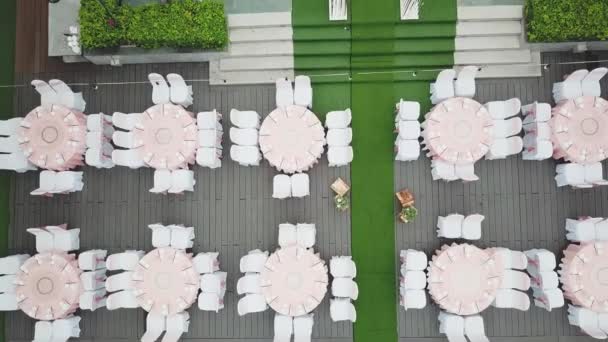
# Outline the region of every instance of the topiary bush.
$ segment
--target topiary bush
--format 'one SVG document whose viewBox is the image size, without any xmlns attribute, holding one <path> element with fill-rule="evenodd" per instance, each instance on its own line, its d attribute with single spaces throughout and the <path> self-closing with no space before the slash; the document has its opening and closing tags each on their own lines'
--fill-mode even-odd
<svg viewBox="0 0 608 342">
<path fill-rule="evenodd" d="M 212 0 L 199 1 L 195 0 L 173 0 L 166 4 L 155 3 L 139 6 L 119 5 L 119 0 L 81 0 L 80 18 L 81 34 L 81 43 L 84 49 L 115 47 L 121 45 L 133 45 L 147 49 L 163 47 L 203 49 L 220 49 L 226 46 L 228 39 L 227 25 L 225 16 L 223 3 Z"/>
<path fill-rule="evenodd" d="M 608 38 L 608 0 L 527 0 L 526 5 L 527 33 L 528 41 L 534 42 L 590 41 L 605 40 Z"/>
</svg>

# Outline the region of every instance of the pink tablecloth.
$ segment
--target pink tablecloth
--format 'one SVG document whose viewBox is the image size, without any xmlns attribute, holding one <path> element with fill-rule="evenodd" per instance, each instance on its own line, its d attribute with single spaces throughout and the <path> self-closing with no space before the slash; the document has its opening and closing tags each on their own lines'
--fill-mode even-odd
<svg viewBox="0 0 608 342">
<path fill-rule="evenodd" d="M 453 244 L 449 246 L 445 245 L 432 257 L 432 262 L 428 269 L 429 279 L 429 291 L 433 299 L 446 311 L 461 315 L 470 315 L 479 313 L 488 307 L 494 299 L 498 288 L 502 280 L 503 269 L 499 260 L 495 260 L 492 254 L 472 245 L 464 244 Z"/>
<path fill-rule="evenodd" d="M 433 156 L 452 163 L 461 164 L 473 163 L 483 157 L 487 152 L 493 140 L 492 135 L 493 122 L 487 110 L 482 105 L 475 101 L 467 98 L 456 98 L 448 99 L 437 105 L 427 114 L 422 135 Z"/>
<path fill-rule="evenodd" d="M 145 162 L 151 167 L 158 169 L 169 169 L 171 170 L 188 167 L 186 165 L 194 163 L 196 150 L 198 145 L 197 140 L 197 129 L 196 122 L 192 114 L 180 106 L 171 104 L 161 104 L 152 107 L 145 111 L 133 130 L 137 144 L 142 146 L 138 148 Z"/>
<path fill-rule="evenodd" d="M 310 312 L 320 304 L 326 294 L 328 281 L 327 268 L 323 260 L 311 251 L 297 246 L 291 246 L 278 250 L 269 257 L 261 274 L 262 292 L 271 308 L 281 314 L 291 316 L 299 316 Z"/>
<path fill-rule="evenodd" d="M 17 275 L 16 295 L 19 302 L 19 308 L 30 317 L 40 320 L 51 320 L 63 318 L 74 312 L 79 306 L 79 299 L 83 290 L 81 285 L 80 278 L 81 271 L 74 256 L 61 252 L 38 254 L 28 260 L 22 265 L 21 270 Z"/>
<path fill-rule="evenodd" d="M 321 156 L 326 141 L 323 127 L 316 115 L 306 108 L 301 106 L 292 105 L 287 107 L 277 108 L 266 117 L 261 126 L 259 140 L 260 148 L 268 162 L 280 171 L 291 173 L 305 171 L 311 168 Z"/>
<path fill-rule="evenodd" d="M 555 150 L 554 156 L 556 159 L 563 158 L 569 161 L 582 164 L 599 162 L 605 159 L 608 155 L 608 101 L 598 97 L 585 96 L 572 100 L 563 101 L 553 108 L 550 123 L 553 134 L 553 139 Z"/>
<path fill-rule="evenodd" d="M 83 157 L 86 147 L 86 118 L 83 113 L 58 105 L 52 105 L 50 109 L 43 107 L 37 107 L 26 115 L 18 131 L 18 139 L 25 154 L 32 163 L 42 168 L 59 171 L 67 170 L 83 164 Z"/>
<path fill-rule="evenodd" d="M 188 308 L 195 302 L 199 287 L 200 276 L 193 267 L 192 256 L 181 250 L 168 247 L 153 250 L 144 256 L 140 261 L 133 274 L 133 284 L 139 304 L 144 310 L 166 316 L 181 312 Z"/>
<path fill-rule="evenodd" d="M 562 260 L 562 272 L 560 276 L 560 280 L 563 285 L 564 293 L 565 297 L 571 300 L 574 304 L 585 307 L 597 312 L 608 312 L 608 242 L 601 242 L 597 241 L 581 245 L 575 244 L 570 244 L 564 252 L 564 257 Z"/>
</svg>

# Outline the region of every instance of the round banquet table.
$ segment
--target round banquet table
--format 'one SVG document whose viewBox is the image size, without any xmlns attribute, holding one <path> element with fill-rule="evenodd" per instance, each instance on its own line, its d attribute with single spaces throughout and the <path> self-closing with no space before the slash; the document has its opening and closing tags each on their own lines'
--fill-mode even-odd
<svg viewBox="0 0 608 342">
<path fill-rule="evenodd" d="M 132 280 L 139 305 L 146 311 L 166 316 L 173 315 L 183 311 L 191 306 L 195 301 L 198 293 L 200 277 L 193 267 L 192 256 L 183 251 L 169 247 L 162 247 L 154 250 L 145 255 L 139 262 L 134 271 Z"/>
<path fill-rule="evenodd" d="M 16 294 L 19 308 L 30 317 L 40 320 L 51 320 L 63 318 L 74 312 L 79 306 L 79 298 L 83 291 L 80 279 L 81 271 L 74 256 L 63 252 L 50 252 L 38 254 L 25 261 L 16 277 Z"/>
<path fill-rule="evenodd" d="M 306 171 L 314 165 L 321 156 L 326 141 L 323 126 L 315 114 L 303 106 L 292 105 L 285 107 L 277 108 L 266 117 L 260 128 L 259 144 L 264 156 L 272 166 L 283 172 L 290 173 Z"/>
<path fill-rule="evenodd" d="M 561 102 L 552 110 L 552 117 L 549 122 L 552 129 L 554 146 L 556 150 L 554 154 L 554 158 L 563 158 L 569 161 L 581 164 L 594 163 L 606 159 L 608 152 L 608 102 L 600 97 L 585 96 L 574 99 Z"/>
<path fill-rule="evenodd" d="M 565 297 L 569 299 L 576 305 L 582 306 L 597 312 L 608 313 L 608 242 L 601 242 L 591 242 L 580 245 L 576 244 L 570 244 L 564 252 L 564 257 L 562 261 L 562 271 L 560 277 L 563 287 Z"/>
<path fill-rule="evenodd" d="M 173 170 L 187 167 L 187 164 L 194 164 L 196 150 L 198 145 L 197 140 L 197 129 L 196 122 L 192 114 L 180 106 L 172 104 L 160 104 L 147 109 L 135 125 L 134 133 L 137 149 L 140 153 L 146 164 L 153 168 Z"/>
<path fill-rule="evenodd" d="M 83 157 L 86 147 L 86 118 L 83 113 L 58 105 L 53 105 L 49 108 L 40 106 L 28 113 L 23 120 L 18 130 L 18 140 L 24 153 L 28 157 L 29 161 L 39 167 L 46 169 L 60 171 L 68 170 L 82 164 Z"/>
<path fill-rule="evenodd" d="M 479 313 L 488 307 L 494 299 L 501 282 L 503 273 L 502 262 L 490 252 L 482 250 L 475 246 L 466 244 L 454 244 L 450 246 L 444 245 L 433 257 L 428 270 L 429 283 L 428 287 L 432 298 L 446 311 L 460 315 L 471 315 Z"/>
<path fill-rule="evenodd" d="M 488 151 L 493 139 L 492 135 L 493 121 L 487 109 L 479 103 L 471 99 L 457 97 L 446 100 L 435 106 L 426 116 L 425 126 L 422 134 L 426 144 L 435 157 L 456 164 L 466 164 L 475 162 L 484 156 Z"/>
<path fill-rule="evenodd" d="M 323 260 L 311 251 L 297 246 L 290 246 L 278 250 L 269 257 L 261 274 L 261 280 L 262 292 L 269 306 L 278 313 L 290 316 L 299 316 L 310 312 L 319 305 L 326 293 L 328 281 L 327 268 Z"/>
</svg>

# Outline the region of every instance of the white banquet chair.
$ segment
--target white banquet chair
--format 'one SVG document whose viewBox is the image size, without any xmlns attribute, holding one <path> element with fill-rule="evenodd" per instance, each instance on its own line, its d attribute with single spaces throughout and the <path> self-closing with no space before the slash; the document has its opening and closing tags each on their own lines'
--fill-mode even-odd
<svg viewBox="0 0 608 342">
<path fill-rule="evenodd" d="M 141 338 L 141 342 L 155 342 L 166 329 L 166 318 L 165 316 L 152 313 L 148 313 L 146 317 L 146 329 L 144 333 Z"/>
<path fill-rule="evenodd" d="M 421 309 L 425 307 L 427 303 L 427 300 L 425 290 L 411 290 L 405 289 L 401 286 L 400 291 L 401 299 L 401 303 L 405 310 L 412 309 Z"/>
<path fill-rule="evenodd" d="M 254 111 L 242 111 L 235 109 L 231 109 L 230 114 L 230 120 L 233 125 L 239 128 L 252 128 L 259 129 L 260 123 L 260 117 L 258 113 Z"/>
<path fill-rule="evenodd" d="M 13 136 L 4 137 L 0 137 L 0 153 L 20 153 L 21 151 L 20 145 L 18 139 L 16 135 L 11 135 Z"/>
<path fill-rule="evenodd" d="M 258 249 L 250 251 L 246 256 L 241 257 L 239 267 L 241 273 L 260 273 L 264 268 L 264 266 L 268 258 L 268 252 L 263 252 Z"/>
<path fill-rule="evenodd" d="M 56 79 L 51 79 L 48 84 L 54 89 L 57 94 L 58 103 L 63 105 L 69 108 L 84 112 L 86 105 L 86 103 L 81 92 L 75 94 L 72 89 L 64 82 L 60 80 Z"/>
<path fill-rule="evenodd" d="M 223 128 L 221 124 L 222 115 L 215 110 L 211 110 L 213 111 L 199 112 L 197 115 L 197 127 L 199 130 L 210 129 L 215 129 L 223 132 Z"/>
<path fill-rule="evenodd" d="M 226 286 L 227 272 L 215 272 L 213 273 L 209 273 L 203 274 L 200 278 L 200 288 L 203 293 L 214 293 L 218 294 L 222 299 L 226 291 Z"/>
<path fill-rule="evenodd" d="M 553 271 L 542 271 L 532 276 L 531 282 L 532 282 L 531 286 L 538 289 L 543 290 L 548 290 L 557 288 L 559 285 L 559 279 L 557 273 Z"/>
<path fill-rule="evenodd" d="M 107 302 L 106 296 L 107 292 L 106 292 L 105 288 L 101 288 L 101 289 L 93 291 L 85 291 L 80 295 L 79 300 L 79 306 L 81 310 L 85 310 L 94 311 L 98 309 L 106 306 L 106 300 Z"/>
<path fill-rule="evenodd" d="M 288 223 L 279 224 L 278 242 L 280 247 L 285 247 L 297 244 L 297 239 L 296 226 L 292 224 Z"/>
<path fill-rule="evenodd" d="M 420 136 L 420 123 L 417 121 L 400 121 L 397 123 L 398 135 L 399 139 L 404 140 L 417 140 Z"/>
<path fill-rule="evenodd" d="M 219 262 L 218 258 L 219 254 L 218 252 L 208 252 L 204 253 L 200 253 L 195 256 L 193 260 L 194 267 L 199 274 L 211 273 L 219 271 Z"/>
<path fill-rule="evenodd" d="M 555 102 L 557 103 L 564 100 L 577 98 L 583 95 L 582 90 L 582 82 L 589 72 L 585 69 L 580 69 L 573 72 L 566 77 L 564 81 L 555 83 L 553 85 L 552 91 Z"/>
<path fill-rule="evenodd" d="M 20 117 L 15 117 L 17 118 L 13 118 L 5 120 L 0 120 L 0 136 L 12 136 L 17 134 L 17 130 L 20 126 L 24 118 Z"/>
<path fill-rule="evenodd" d="M 198 306 L 200 310 L 205 311 L 219 312 L 220 310 L 224 308 L 224 303 L 222 298 L 216 293 L 200 293 L 198 299 Z"/>
<path fill-rule="evenodd" d="M 35 237 L 35 244 L 37 253 L 42 253 L 50 251 L 54 248 L 54 242 L 53 235 L 49 231 L 44 228 L 28 228 L 26 231 L 34 235 Z"/>
<path fill-rule="evenodd" d="M 198 141 L 199 147 L 204 148 L 213 148 L 222 149 L 223 131 L 215 129 L 202 129 L 204 130 L 199 129 L 198 134 Z M 256 143 L 251 145 L 257 145 L 257 141 Z M 248 130 L 250 129 L 245 129 Z"/>
<path fill-rule="evenodd" d="M 602 165 L 599 161 L 598 163 L 586 164 L 584 166 L 584 178 L 586 184 L 592 184 L 598 186 L 608 185 L 608 181 L 603 178 L 603 174 Z"/>
<path fill-rule="evenodd" d="M 185 250 L 193 247 L 193 240 L 195 236 L 193 227 L 186 227 L 178 225 L 169 225 L 171 232 L 171 241 L 170 246 L 174 248 L 179 249 Z"/>
<path fill-rule="evenodd" d="M 127 131 L 132 131 L 135 127 L 136 122 L 141 119 L 142 115 L 141 113 L 132 113 L 128 114 L 120 112 L 114 112 L 112 116 L 112 122 L 114 126 Z"/>
<path fill-rule="evenodd" d="M 521 152 L 523 148 L 523 141 L 521 137 L 517 136 L 512 137 L 499 139 L 495 139 L 486 155 L 486 160 L 503 159 L 511 155 L 517 154 Z"/>
<path fill-rule="evenodd" d="M 276 80 L 276 93 L 275 98 L 277 107 L 283 107 L 295 104 L 294 103 L 294 91 L 290 80 L 285 78 L 281 78 Z"/>
<path fill-rule="evenodd" d="M 438 159 L 433 159 L 431 162 L 431 175 L 433 180 L 440 180 L 440 179 L 444 180 L 449 181 L 457 180 L 458 178 L 456 174 L 455 165 Z"/>
<path fill-rule="evenodd" d="M 336 167 L 345 166 L 351 163 L 353 159 L 354 155 L 353 148 L 350 146 L 330 146 L 328 149 L 327 156 L 330 167 Z"/>
<path fill-rule="evenodd" d="M 354 306 L 351 302 L 350 298 L 339 298 L 335 299 L 330 299 L 330 317 L 332 321 L 336 322 L 343 321 L 347 321 L 356 322 L 356 311 Z"/>
<path fill-rule="evenodd" d="M 551 118 L 551 105 L 548 103 L 541 103 L 534 101 L 536 102 L 526 105 L 522 106 L 521 109 L 522 113 L 525 117 L 523 122 L 524 126 L 531 123 L 546 122 Z"/>
<path fill-rule="evenodd" d="M 526 273 L 514 270 L 506 269 L 503 273 L 503 277 L 499 288 L 506 289 L 514 289 L 522 291 L 527 291 L 530 287 L 531 283 L 530 278 Z"/>
<path fill-rule="evenodd" d="M 188 332 L 189 328 L 190 320 L 189 321 L 190 316 L 187 311 L 179 313 L 166 317 L 166 330 L 165 334 L 160 342 L 178 342 L 183 333 Z"/>
<path fill-rule="evenodd" d="M 162 75 L 156 73 L 152 73 L 147 76 L 153 88 L 152 95 L 152 100 L 154 104 L 165 104 L 170 102 L 170 90 L 166 80 Z"/>
<path fill-rule="evenodd" d="M 528 271 L 530 271 L 530 266 L 533 266 L 537 273 L 545 271 L 553 271 L 556 267 L 556 258 L 554 253 L 545 249 L 532 249 L 524 252 L 524 253 L 528 259 Z M 533 273 L 530 274 L 534 275 Z"/>
<path fill-rule="evenodd" d="M 400 120 L 411 121 L 415 121 L 419 119 L 420 113 L 420 103 L 415 101 L 405 101 L 402 99 L 396 104 L 397 114 L 395 120 L 396 122 Z"/>
<path fill-rule="evenodd" d="M 81 273 L 80 278 L 82 284 L 85 291 L 96 291 L 101 289 L 105 289 L 107 277 L 106 276 L 106 269 L 99 269 L 101 270 L 88 271 Z"/>
<path fill-rule="evenodd" d="M 133 279 L 133 272 L 129 271 L 125 271 L 127 272 L 123 272 L 109 276 L 106 280 L 105 283 L 106 290 L 109 292 L 115 292 L 123 290 L 133 290 L 132 277 Z"/>
<path fill-rule="evenodd" d="M 34 338 L 33 342 L 48 342 L 52 341 L 53 330 L 53 326 L 51 321 L 37 321 L 34 326 Z"/>
<path fill-rule="evenodd" d="M 530 299 L 526 293 L 511 289 L 499 289 L 496 294 L 496 296 L 492 304 L 492 306 L 499 308 L 509 308 L 516 309 L 522 311 L 527 311 L 530 306 Z"/>
<path fill-rule="evenodd" d="M 243 146 L 258 146 L 259 133 L 257 129 L 253 128 L 241 128 L 231 127 L 229 133 L 230 140 L 235 144 Z"/>
<path fill-rule="evenodd" d="M 44 195 L 51 194 L 55 188 L 55 180 L 56 172 L 49 170 L 42 170 L 39 175 L 39 187 L 31 192 L 30 194 L 35 196 L 38 195 Z"/>
<path fill-rule="evenodd" d="M 352 141 L 352 130 L 349 126 L 348 128 L 343 128 L 329 129 L 327 133 L 327 142 L 328 146 L 349 146 Z"/>
<path fill-rule="evenodd" d="M 246 146 L 232 145 L 230 151 L 230 155 L 232 160 L 238 163 L 242 166 L 258 166 L 262 158 L 260 152 L 258 148 L 253 146 Z"/>
<path fill-rule="evenodd" d="M 400 258 L 402 262 L 402 269 L 409 270 L 418 270 L 420 271 L 425 270 L 428 265 L 428 259 L 425 253 L 423 252 L 411 249 L 407 249 L 409 250 L 404 250 L 400 252 Z"/>
<path fill-rule="evenodd" d="M 438 216 L 437 229 L 438 237 L 450 238 L 451 239 L 460 238 L 462 235 L 462 225 L 464 220 L 464 216 L 459 214 L 451 214 L 444 217 L 442 216 Z"/>
<path fill-rule="evenodd" d="M 310 195 L 310 180 L 308 174 L 304 173 L 297 173 L 290 176 L 291 186 L 291 196 L 297 198 L 301 198 Z"/>
<path fill-rule="evenodd" d="M 40 80 L 31 80 L 31 84 L 39 94 L 41 99 L 41 106 L 50 108 L 54 104 L 59 104 L 59 97 L 57 93 L 47 82 Z"/>
<path fill-rule="evenodd" d="M 489 340 L 485 333 L 483 318 L 479 315 L 470 316 L 464 317 L 464 333 L 468 338 L 470 342 L 489 342 Z"/>
<path fill-rule="evenodd" d="M 352 278 L 356 277 L 357 272 L 356 269 L 356 263 L 352 260 L 352 256 L 335 256 L 331 258 L 329 266 L 330 266 L 330 274 L 335 278 L 343 277 Z"/>
<path fill-rule="evenodd" d="M 222 150 L 217 148 L 208 148 L 204 147 L 202 148 L 198 148 L 196 154 L 196 163 L 201 166 L 206 167 L 213 169 L 221 167 L 221 160 Z"/>
<path fill-rule="evenodd" d="M 513 98 L 508 100 L 502 101 L 492 101 L 485 104 L 484 105 L 494 120 L 502 120 L 517 115 L 521 110 L 521 101 L 517 98 Z"/>
<path fill-rule="evenodd" d="M 86 121 L 87 130 L 91 132 L 102 132 L 106 136 L 111 136 L 113 128 L 111 127 L 112 121 L 112 117 L 103 113 L 96 114 L 90 114 L 86 115 Z"/>
<path fill-rule="evenodd" d="M 36 166 L 31 163 L 25 156 L 23 153 L 12 153 L 10 154 L 0 154 L 0 170 L 12 170 L 18 173 L 22 173 L 26 172 L 30 170 L 37 170 Z"/>
<path fill-rule="evenodd" d="M 116 292 L 109 295 L 106 300 L 106 308 L 109 310 L 114 310 L 123 308 L 125 309 L 134 308 L 138 308 L 139 306 L 135 292 L 130 290 L 125 290 Z"/>
<path fill-rule="evenodd" d="M 274 335 L 273 342 L 290 342 L 293 331 L 294 320 L 292 316 L 287 316 L 275 313 L 274 322 Z"/>
<path fill-rule="evenodd" d="M 522 155 L 522 160 L 545 160 L 551 158 L 553 154 L 553 146 L 550 140 L 537 140 L 534 147 L 524 148 Z"/>
<path fill-rule="evenodd" d="M 12 274 L 8 275 L 0 276 L 0 293 L 14 293 L 16 288 L 15 280 L 17 279 L 15 274 Z"/>
<path fill-rule="evenodd" d="M 156 248 L 169 247 L 171 244 L 171 228 L 167 227 L 160 223 L 155 223 L 147 226 L 152 230 L 152 246 Z"/>
<path fill-rule="evenodd" d="M 112 145 L 108 143 L 104 143 L 101 149 L 88 148 L 85 153 L 85 163 L 90 166 L 98 168 L 111 168 L 115 165 L 112 159 L 112 153 L 113 149 Z"/>
<path fill-rule="evenodd" d="M 455 164 L 454 167 L 454 173 L 456 178 L 459 178 L 464 181 L 467 182 L 475 181 L 479 180 L 479 178 L 474 172 L 474 164 L 472 163 L 469 163 L 465 164 Z M 448 178 L 452 175 L 448 174 L 447 176 Z"/>
<path fill-rule="evenodd" d="M 18 310 L 18 301 L 17 296 L 13 293 L 0 293 L 0 311 L 14 311 Z"/>
<path fill-rule="evenodd" d="M 26 260 L 30 258 L 30 255 L 26 254 L 19 254 L 17 255 L 13 255 L 0 258 L 0 274 L 17 274 L 19 271 L 21 266 Z"/>
<path fill-rule="evenodd" d="M 521 132 L 522 128 L 522 121 L 520 117 L 516 117 L 506 120 L 493 120 L 493 127 L 492 132 L 494 138 L 506 138 L 512 136 L 517 135 Z"/>
<path fill-rule="evenodd" d="M 431 101 L 433 105 L 441 102 L 449 98 L 454 97 L 455 92 L 454 89 L 454 80 L 456 75 L 456 71 L 452 69 L 443 70 L 439 73 L 435 82 L 430 84 Z"/>
<path fill-rule="evenodd" d="M 295 77 L 294 84 L 294 101 L 296 105 L 300 105 L 308 108 L 312 108 L 313 91 L 311 85 L 311 81 L 309 76 L 300 75 Z"/>
<path fill-rule="evenodd" d="M 85 140 L 85 144 L 87 149 L 101 149 L 103 144 L 109 142 L 111 139 L 114 132 L 109 137 L 109 138 L 105 136 L 103 132 L 95 131 L 88 131 L 86 134 Z"/>
<path fill-rule="evenodd" d="M 53 238 L 53 248 L 59 250 L 67 252 L 76 250 L 80 249 L 80 243 L 79 236 L 80 230 L 79 228 L 69 229 L 70 230 L 55 226 L 47 226 L 46 230 L 52 234 Z"/>
<path fill-rule="evenodd" d="M 479 214 L 473 214 L 465 217 L 462 223 L 462 238 L 469 240 L 479 240 L 481 237 L 481 224 L 485 217 Z"/>
<path fill-rule="evenodd" d="M 590 218 L 582 220 L 577 220 L 566 218 L 566 229 L 567 231 L 566 238 L 571 241 L 578 242 L 586 242 L 596 240 L 596 225 L 602 221 L 602 218 Z"/>
<path fill-rule="evenodd" d="M 296 236 L 297 244 L 302 247 L 307 248 L 311 248 L 314 246 L 316 238 L 316 229 L 315 224 L 299 223 L 296 226 Z"/>
<path fill-rule="evenodd" d="M 116 270 L 133 271 L 138 264 L 140 259 L 144 256 L 144 251 L 129 250 L 124 252 L 109 255 L 106 260 L 106 268 L 111 271 Z"/>
<path fill-rule="evenodd" d="M 190 107 L 193 103 L 193 93 L 192 86 L 187 85 L 182 76 L 174 73 L 167 74 L 167 80 L 170 85 L 170 99 L 172 103 L 178 104 L 184 107 Z"/>
<path fill-rule="evenodd" d="M 112 151 L 111 158 L 112 156 L 112 162 L 117 165 L 128 167 L 132 169 L 137 169 L 145 166 L 144 161 L 139 151 L 135 150 L 123 150 L 117 149 Z"/>
<path fill-rule="evenodd" d="M 600 67 L 592 70 L 583 79 L 581 83 L 583 96 L 587 96 L 600 97 L 601 95 L 601 90 L 600 81 L 608 72 L 608 68 L 604 67 Z"/>
<path fill-rule="evenodd" d="M 356 282 L 349 278 L 334 278 L 332 282 L 331 287 L 332 295 L 336 297 L 345 298 L 350 298 L 353 300 L 357 300 L 359 292 L 358 287 Z"/>
<path fill-rule="evenodd" d="M 406 270 L 405 272 L 401 272 L 402 274 L 401 284 L 405 290 L 421 290 L 425 288 L 427 284 L 427 280 L 426 275 L 423 271 Z"/>
<path fill-rule="evenodd" d="M 166 169 L 158 169 L 154 171 L 153 180 L 153 188 L 150 189 L 149 192 L 154 193 L 165 193 L 171 188 L 172 182 L 172 178 L 171 171 Z"/>
<path fill-rule="evenodd" d="M 112 135 L 112 141 L 116 146 L 128 149 L 134 149 L 141 146 L 143 144 L 135 138 L 135 134 L 133 132 L 115 131 Z"/>
<path fill-rule="evenodd" d="M 298 316 L 293 318 L 293 326 L 294 342 L 310 342 L 314 323 L 314 314 L 310 313 L 305 315 Z"/>
<path fill-rule="evenodd" d="M 171 171 L 171 186 L 168 191 L 168 193 L 176 194 L 180 194 L 186 191 L 193 192 L 196 181 L 194 178 L 194 174 L 193 170 L 183 169 Z"/>
<path fill-rule="evenodd" d="M 352 113 L 350 108 L 340 111 L 330 111 L 326 116 L 325 122 L 325 126 L 329 129 L 334 129 L 347 128 L 351 124 L 352 118 Z"/>
<path fill-rule="evenodd" d="M 284 174 L 278 174 L 273 177 L 273 190 L 272 197 L 276 199 L 285 199 L 291 197 L 291 180 L 289 176 Z"/>
<path fill-rule="evenodd" d="M 449 314 L 441 310 L 438 317 L 439 323 L 439 332 L 446 335 L 448 341 L 453 342 L 467 342 L 467 341 L 464 335 L 465 329 L 464 317 L 452 314 Z"/>
<path fill-rule="evenodd" d="M 237 295 L 252 293 L 250 294 L 259 294 L 262 290 L 260 285 L 261 283 L 260 274 L 256 273 L 249 273 L 244 276 L 238 279 L 237 284 Z"/>
<path fill-rule="evenodd" d="M 81 328 L 80 330 L 79 323 L 82 317 L 76 316 L 69 316 L 69 317 L 61 319 L 56 320 L 52 322 L 52 341 L 55 342 L 65 341 L 66 342 L 71 338 L 76 338 L 80 336 Z"/>
<path fill-rule="evenodd" d="M 567 186 L 567 185 L 580 188 L 591 187 L 593 185 L 585 183 L 585 169 L 584 165 L 573 163 L 565 163 L 556 165 L 556 173 L 555 179 L 558 187 Z"/>
<path fill-rule="evenodd" d="M 267 310 L 268 306 L 265 299 L 263 295 L 259 294 L 247 294 L 242 298 L 238 300 L 237 309 L 238 315 L 241 316 L 251 313 L 261 312 Z"/>
<path fill-rule="evenodd" d="M 542 308 L 548 311 L 550 311 L 556 308 L 560 308 L 564 306 L 565 302 L 564 296 L 562 290 L 554 288 L 541 291 L 534 288 L 534 302 L 535 306 Z"/>
<path fill-rule="evenodd" d="M 479 69 L 477 66 L 466 66 L 458 72 L 457 77 L 454 83 L 454 92 L 455 96 L 462 97 L 466 97 L 471 98 L 475 96 L 476 87 L 475 86 L 475 77 Z"/>
<path fill-rule="evenodd" d="M 526 255 L 520 251 L 511 250 L 506 248 L 498 247 L 500 248 L 494 248 L 493 251 L 494 254 L 500 256 L 504 269 L 509 269 L 524 270 L 527 268 L 528 262 Z"/>
<path fill-rule="evenodd" d="M 579 307 L 572 305 L 568 305 L 568 319 L 570 324 L 580 327 L 582 330 L 590 336 L 597 339 L 606 339 L 608 336 L 599 326 L 599 322 L 598 313 L 585 308 Z"/>
<path fill-rule="evenodd" d="M 83 177 L 83 172 L 69 171 L 62 171 L 55 174 L 55 186 L 51 193 L 66 193 L 71 192 L 82 191 L 84 184 L 82 179 Z"/>
<path fill-rule="evenodd" d="M 395 160 L 400 161 L 413 161 L 418 159 L 420 155 L 420 143 L 416 140 L 404 140 L 397 138 L 396 145 L 397 152 L 396 155 Z"/>
</svg>

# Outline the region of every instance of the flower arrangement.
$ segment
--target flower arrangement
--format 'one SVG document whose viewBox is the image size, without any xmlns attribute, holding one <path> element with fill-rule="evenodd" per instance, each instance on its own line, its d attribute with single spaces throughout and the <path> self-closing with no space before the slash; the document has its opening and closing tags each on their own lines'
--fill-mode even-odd
<svg viewBox="0 0 608 342">
<path fill-rule="evenodd" d="M 336 194 L 334 198 L 334 202 L 337 210 L 342 211 L 347 211 L 350 207 L 350 201 L 347 194 L 350 188 L 346 182 L 340 178 L 333 182 L 330 187 Z"/>
<path fill-rule="evenodd" d="M 350 201 L 347 196 L 341 195 L 336 195 L 334 198 L 334 200 L 336 207 L 339 211 L 345 211 L 349 209 L 350 207 Z"/>
<path fill-rule="evenodd" d="M 405 223 L 409 223 L 414 221 L 417 216 L 418 210 L 414 206 L 415 202 L 414 195 L 407 189 L 404 190 L 400 191 L 395 194 L 401 205 L 401 209 L 398 215 L 399 220 Z"/>
</svg>

